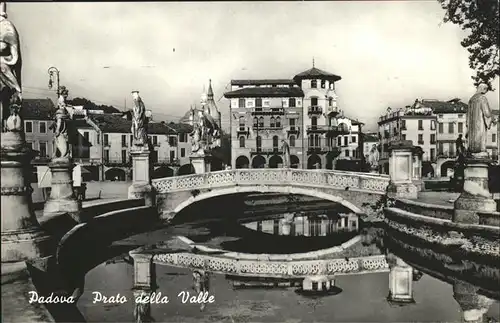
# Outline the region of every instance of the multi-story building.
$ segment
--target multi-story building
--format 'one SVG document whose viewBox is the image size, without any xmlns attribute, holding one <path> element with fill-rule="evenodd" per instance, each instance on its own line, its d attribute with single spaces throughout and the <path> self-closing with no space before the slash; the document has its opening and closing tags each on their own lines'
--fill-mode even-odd
<svg viewBox="0 0 500 323">
<path fill-rule="evenodd" d="M 281 147 L 283 140 L 287 140 L 290 147 L 291 166 L 301 168 L 302 162 L 301 156 L 305 144 L 300 131 L 304 132 L 303 117 L 303 91 L 291 80 L 231 80 L 232 91 L 225 94 L 226 98 L 230 99 L 230 104 L 232 165 L 236 168 L 278 168 L 283 162 Z"/>
<path fill-rule="evenodd" d="M 24 126 L 27 144 L 31 144 L 32 149 L 37 152 L 32 164 L 47 164 L 54 152 L 54 133 L 50 128 L 54 121 L 53 116 L 55 111 L 55 107 L 51 99 L 47 98 L 45 99 L 24 99 L 22 105 L 24 120 Z"/>
<path fill-rule="evenodd" d="M 379 162 L 379 171 L 385 174 L 389 174 L 389 153 L 388 149 L 390 141 L 401 140 L 408 140 L 412 141 L 414 145 L 421 147 L 424 153 L 422 158 L 424 162 L 432 162 L 436 160 L 436 116 L 432 113 L 432 109 L 423 107 L 417 107 L 414 105 L 393 112 L 389 107 L 387 114 L 380 117 L 378 122 L 380 143 L 381 150 Z"/>
<path fill-rule="evenodd" d="M 423 161 L 432 163 L 432 170 L 435 177 L 446 177 L 452 174 L 457 155 L 456 146 L 456 141 L 460 134 L 465 144 L 466 142 L 467 127 L 466 118 L 468 105 L 457 99 L 446 101 L 432 100 L 426 99 L 424 100 L 416 100 L 413 105 L 395 112 L 390 112 L 379 118 L 379 133 L 382 151 L 379 164 L 383 167 L 387 167 L 388 159 L 387 149 L 389 142 L 396 139 L 411 140 L 414 145 L 421 146 L 424 152 Z M 494 124 L 488 131 L 487 144 L 488 153 L 494 160 L 498 159 L 498 124 Z M 498 116 L 498 110 L 493 110 L 493 114 Z M 386 173 L 389 168 L 383 168 Z"/>
<path fill-rule="evenodd" d="M 364 138 L 362 130 L 363 123 L 346 117 L 342 116 L 337 117 L 337 121 L 338 125 L 341 129 L 346 129 L 343 133 L 338 135 L 336 138 L 337 142 L 337 146 L 340 152 L 339 159 L 360 160 L 363 156 L 363 149 L 364 145 L 363 140 Z"/>
<path fill-rule="evenodd" d="M 298 74 L 292 79 L 231 80 L 231 91 L 224 94 L 225 98 L 230 100 L 231 141 L 231 157 L 233 168 L 257 168 L 268 167 L 272 168 L 281 167 L 283 160 L 281 148 L 282 141 L 286 141 L 290 148 L 290 159 L 291 167 L 298 168 L 320 168 L 328 165 L 328 154 L 336 145 L 335 137 L 339 134 L 339 128 L 337 124 L 337 96 L 335 92 L 335 82 L 342 78 L 314 67 Z M 349 131 L 346 125 L 344 132 Z"/>
</svg>

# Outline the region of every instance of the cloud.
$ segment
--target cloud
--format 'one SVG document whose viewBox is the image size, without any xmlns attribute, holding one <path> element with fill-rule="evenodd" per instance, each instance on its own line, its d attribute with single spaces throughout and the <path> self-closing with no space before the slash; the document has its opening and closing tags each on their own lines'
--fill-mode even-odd
<svg viewBox="0 0 500 323">
<path fill-rule="evenodd" d="M 140 90 L 145 102 L 156 111 L 173 116 L 182 116 L 191 104 L 198 102 L 202 90 L 212 78 L 216 97 L 220 97 L 231 78 L 288 78 L 311 67 L 313 56 L 317 67 L 343 76 L 337 86 L 339 104 L 346 114 L 359 118 L 373 129 L 377 118 L 388 106 L 403 107 L 418 98 L 448 99 L 455 96 L 467 100 L 474 91 L 470 77 L 473 73 L 468 66 L 467 52 L 459 44 L 464 35 L 458 26 L 440 23 L 444 13 L 437 2 L 427 1 L 373 2 L 346 2 L 227 2 L 115 3 L 8 3 L 9 17 L 16 25 L 22 37 L 24 85 L 31 88 L 29 95 L 53 95 L 45 90 L 47 82 L 47 67 L 54 65 L 61 70 L 61 80 L 74 96 L 83 96 L 93 100 L 123 106 L 133 89 Z M 224 123 L 228 123 L 228 102 L 223 98 L 219 103 Z M 498 94 L 493 92 L 490 97 L 493 107 L 498 107 Z"/>
</svg>

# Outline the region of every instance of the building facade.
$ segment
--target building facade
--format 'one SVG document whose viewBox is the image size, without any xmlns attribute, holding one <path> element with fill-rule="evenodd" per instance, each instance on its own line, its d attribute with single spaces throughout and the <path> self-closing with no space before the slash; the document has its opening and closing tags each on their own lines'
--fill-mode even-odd
<svg viewBox="0 0 500 323">
<path fill-rule="evenodd" d="M 380 117 L 378 122 L 380 143 L 381 149 L 379 163 L 379 171 L 384 174 L 389 174 L 389 143 L 396 140 L 411 140 L 413 144 L 422 148 L 423 154 L 422 158 L 423 162 L 435 162 L 436 158 L 436 144 L 437 140 L 436 133 L 437 122 L 436 117 L 432 112 L 432 109 L 413 106 L 407 106 L 407 108 L 392 112 L 389 108 L 386 114 Z"/>
<path fill-rule="evenodd" d="M 371 151 L 375 146 L 376 149 L 380 149 L 379 146 L 380 142 L 379 141 L 378 133 L 376 131 L 375 133 L 367 132 L 368 133 L 363 133 L 363 155 L 367 161 Z"/>
<path fill-rule="evenodd" d="M 457 99 L 446 101 L 424 99 L 415 101 L 413 105 L 394 112 L 390 111 L 385 115 L 379 118 L 379 135 L 381 142 L 381 157 L 379 163 L 383 172 L 388 173 L 388 156 L 387 147 L 390 142 L 397 139 L 411 140 L 414 145 L 420 146 L 424 150 L 423 161 L 433 165 L 427 175 L 438 177 L 447 177 L 452 176 L 457 154 L 456 141 L 460 134 L 465 145 L 466 143 L 467 126 L 466 117 L 468 105 Z M 488 131 L 487 144 L 487 151 L 493 160 L 498 160 L 498 124 L 494 124 Z M 493 110 L 493 115 L 498 119 L 498 110 Z M 425 177 L 427 172 L 422 172 Z"/>
<path fill-rule="evenodd" d="M 54 122 L 53 116 L 55 111 L 55 106 L 50 98 L 44 99 L 24 99 L 22 103 L 24 122 L 24 126 L 26 137 L 26 142 L 31 145 L 32 149 L 37 152 L 37 153 L 32 163 L 38 165 L 47 164 L 54 152 L 54 133 L 51 127 Z"/>
<path fill-rule="evenodd" d="M 287 142 L 290 148 L 290 163 L 292 168 L 332 168 L 332 158 L 330 154 L 337 145 L 336 136 L 340 133 L 349 134 L 349 126 L 343 124 L 339 128 L 338 121 L 337 96 L 335 92 L 335 82 L 341 80 L 339 76 L 314 68 L 298 74 L 292 79 L 231 80 L 231 90 L 223 95 L 229 100 L 231 139 L 231 160 L 234 168 L 273 168 L 282 167 L 283 163 L 282 143 Z"/>
</svg>

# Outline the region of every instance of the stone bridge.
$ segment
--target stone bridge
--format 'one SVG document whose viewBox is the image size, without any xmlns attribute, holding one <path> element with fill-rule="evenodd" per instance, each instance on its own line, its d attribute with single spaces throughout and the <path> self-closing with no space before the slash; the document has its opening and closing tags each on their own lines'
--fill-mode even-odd
<svg viewBox="0 0 500 323">
<path fill-rule="evenodd" d="M 316 197 L 338 203 L 360 215 L 365 214 L 369 215 L 374 212 L 373 206 L 377 204 L 385 193 L 389 182 L 389 177 L 384 175 L 364 173 L 324 170 L 282 169 L 238 169 L 157 179 L 153 180 L 152 184 L 157 193 L 157 201 L 160 213 L 163 219 L 171 219 L 184 208 L 199 201 L 219 196 L 243 193 L 271 193 L 296 194 Z"/>
</svg>

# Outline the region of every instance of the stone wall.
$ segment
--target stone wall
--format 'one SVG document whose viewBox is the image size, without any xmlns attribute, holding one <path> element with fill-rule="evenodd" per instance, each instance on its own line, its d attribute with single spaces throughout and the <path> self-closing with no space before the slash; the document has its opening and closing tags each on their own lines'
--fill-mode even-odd
<svg viewBox="0 0 500 323">
<path fill-rule="evenodd" d="M 452 205 L 450 206 L 439 205 L 426 203 L 413 200 L 403 199 L 396 199 L 394 206 L 402 210 L 417 214 L 435 218 L 442 219 L 451 220 L 453 215 L 454 210 Z"/>
</svg>

